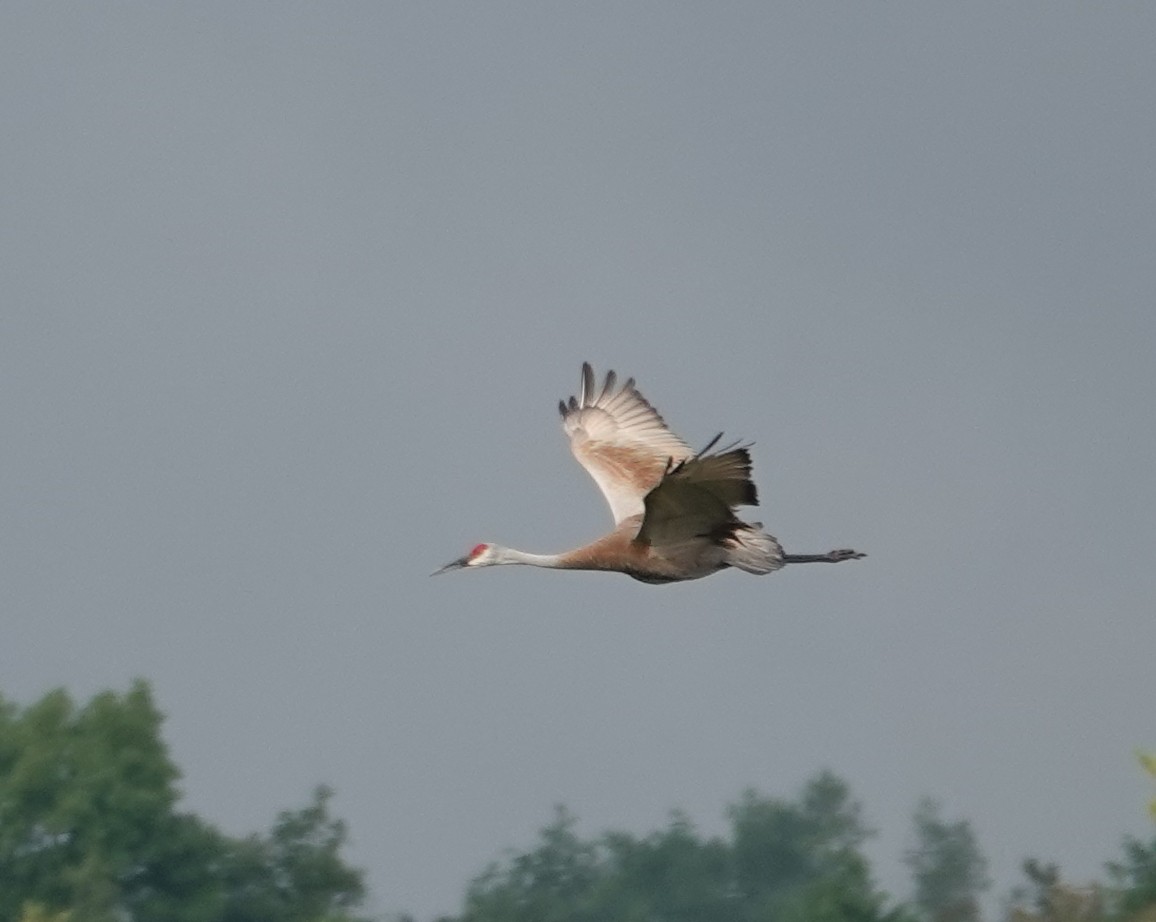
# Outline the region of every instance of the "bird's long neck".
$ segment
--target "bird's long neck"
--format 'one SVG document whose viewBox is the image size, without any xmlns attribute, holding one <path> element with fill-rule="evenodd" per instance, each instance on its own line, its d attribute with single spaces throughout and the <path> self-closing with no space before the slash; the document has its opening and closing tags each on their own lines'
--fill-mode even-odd
<svg viewBox="0 0 1156 922">
<path fill-rule="evenodd" d="M 555 554 L 535 554 L 511 548 L 501 547 L 496 563 L 505 564 L 518 564 L 549 568 L 565 568 L 566 564 L 563 560 L 563 555 Z"/>
</svg>

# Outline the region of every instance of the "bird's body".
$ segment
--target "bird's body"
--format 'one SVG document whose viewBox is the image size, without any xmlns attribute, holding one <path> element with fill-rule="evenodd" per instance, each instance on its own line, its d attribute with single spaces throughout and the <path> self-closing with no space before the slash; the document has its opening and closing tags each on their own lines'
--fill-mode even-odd
<svg viewBox="0 0 1156 922">
<path fill-rule="evenodd" d="M 758 504 L 756 488 L 750 478 L 749 446 L 735 444 L 713 451 L 721 435 L 696 454 L 668 428 L 662 418 L 636 389 L 632 378 L 617 389 L 615 372 L 609 372 L 601 388 L 596 390 L 593 369 L 584 362 L 580 395 L 558 405 L 574 456 L 592 476 L 606 498 L 616 523 L 614 530 L 591 543 L 559 555 L 538 555 L 490 544 L 479 544 L 467 555 L 436 571 L 503 564 L 524 564 L 554 568 L 621 572 L 646 583 L 664 583 L 699 578 L 732 566 L 761 576 L 794 562 L 833 562 L 865 556 L 848 549 L 817 555 L 786 555 L 775 538 L 763 531 L 761 524 L 739 520 L 734 507 Z"/>
</svg>

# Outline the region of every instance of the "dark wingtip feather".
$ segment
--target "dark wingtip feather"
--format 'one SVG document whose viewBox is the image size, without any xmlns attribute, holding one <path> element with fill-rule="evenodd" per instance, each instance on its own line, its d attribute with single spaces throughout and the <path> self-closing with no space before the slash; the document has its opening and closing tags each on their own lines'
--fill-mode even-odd
<svg viewBox="0 0 1156 922">
<path fill-rule="evenodd" d="M 719 431 L 694 457 L 699 458 L 703 457 L 719 442 L 722 437 L 723 433 Z"/>
<path fill-rule="evenodd" d="M 594 375 L 593 370 L 589 362 L 584 362 L 582 366 L 582 370 L 580 396 L 579 404 L 583 407 L 590 406 L 594 396 Z"/>
<path fill-rule="evenodd" d="M 597 402 L 602 402 L 612 394 L 617 378 L 616 373 L 612 370 L 608 370 L 602 390 Z"/>
</svg>

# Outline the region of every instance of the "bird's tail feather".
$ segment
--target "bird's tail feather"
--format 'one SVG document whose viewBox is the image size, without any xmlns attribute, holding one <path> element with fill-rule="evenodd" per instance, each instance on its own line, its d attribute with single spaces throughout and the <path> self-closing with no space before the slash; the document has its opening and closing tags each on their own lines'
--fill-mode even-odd
<svg viewBox="0 0 1156 922">
<path fill-rule="evenodd" d="M 735 529 L 726 544 L 728 550 L 727 564 L 753 574 L 763 575 L 784 567 L 783 550 L 775 537 L 762 531 L 760 523 L 752 523 Z"/>
</svg>

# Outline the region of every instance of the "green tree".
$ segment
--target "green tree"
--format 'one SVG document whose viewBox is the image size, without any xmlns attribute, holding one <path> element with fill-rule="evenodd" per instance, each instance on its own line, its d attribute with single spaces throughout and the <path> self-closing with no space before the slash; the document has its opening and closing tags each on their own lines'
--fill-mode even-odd
<svg viewBox="0 0 1156 922">
<path fill-rule="evenodd" d="M 327 806 L 333 792 L 323 786 L 314 791 L 312 804 L 298 811 L 287 811 L 280 814 L 269 837 L 252 836 L 231 844 L 224 870 L 226 900 L 219 922 L 252 922 L 257 919 L 284 922 L 319 922 L 323 920 L 348 918 L 344 913 L 358 904 L 364 895 L 361 873 L 346 866 L 339 856 L 346 839 L 345 824 L 330 817 Z"/>
<path fill-rule="evenodd" d="M 596 844 L 583 842 L 573 830 L 577 819 L 562 806 L 556 806 L 554 820 L 540 831 L 538 847 L 527 853 L 511 856 L 506 862 L 493 864 L 468 887 L 464 919 L 473 922 L 561 922 L 591 918 L 591 902 L 596 886 L 605 874 Z"/>
<path fill-rule="evenodd" d="M 67 911 L 56 913 L 51 913 L 41 904 L 30 902 L 25 904 L 19 922 L 71 922 L 72 913 Z"/>
<path fill-rule="evenodd" d="M 20 714 L 11 704 L 2 707 L 0 721 L 0 878 L 7 883 L 0 891 L 0 918 L 16 918 L 25 899 L 35 898 L 49 907 L 75 907 L 86 920 L 110 919 L 122 895 L 142 872 L 141 857 L 154 849 L 167 824 L 176 796 L 176 773 L 159 738 L 160 715 L 154 707 L 147 686 L 139 682 L 124 696 L 103 692 L 78 709 L 63 690 L 55 690 Z"/>
<path fill-rule="evenodd" d="M 808 782 L 798 803 L 765 798 L 749 790 L 730 810 L 736 887 L 744 902 L 744 918 L 757 922 L 868 920 L 882 917 L 882 898 L 871 885 L 868 863 L 859 848 L 870 833 L 862 822 L 860 805 L 851 799 L 847 784 L 829 772 L 823 772 Z"/>
<path fill-rule="evenodd" d="M 1107 867 L 1114 884 L 1114 907 L 1116 917 L 1124 922 L 1156 922 L 1156 839 L 1146 842 L 1134 837 L 1127 837 L 1123 843 L 1124 855 L 1122 860 L 1108 863 Z M 1136 752 L 1142 768 L 1156 779 L 1156 754 L 1149 752 Z M 1148 803 L 1149 814 L 1156 820 L 1156 797 Z"/>
<path fill-rule="evenodd" d="M 232 922 L 315 922 L 345 919 L 364 894 L 360 872 L 347 868 L 340 859 L 345 827 L 327 815 L 328 790 L 320 789 L 305 810 L 281 814 L 270 835 L 234 841 L 191 814 L 178 812 L 177 771 L 159 734 L 162 720 L 146 683 L 137 681 L 123 696 L 105 691 L 80 708 L 60 689 L 22 710 L 0 698 L 0 922 L 71 919 L 80 922 Z M 250 900 L 255 894 L 276 896 L 264 902 Z"/>
<path fill-rule="evenodd" d="M 952 823 L 942 820 L 938 803 L 925 797 L 918 805 L 914 815 L 915 845 L 904 854 L 906 862 L 912 873 L 914 884 L 914 902 L 924 922 L 973 922 L 979 918 L 979 896 L 990 884 L 986 871 L 986 863 L 969 823 L 963 820 Z"/>
<path fill-rule="evenodd" d="M 491 866 L 469 886 L 461 922 L 815 922 L 878 922 L 899 917 L 883 910 L 883 899 L 871 885 L 868 865 L 859 847 L 868 834 L 845 784 L 827 772 L 808 782 L 798 803 L 765 798 L 750 790 L 730 810 L 731 839 L 701 839 L 686 818 L 676 814 L 666 829 L 641 839 L 625 833 L 610 833 L 594 841 L 584 841 L 575 834 L 573 816 L 559 807 L 553 822 L 541 831 L 537 846 L 527 853 L 510 855 Z"/>
<path fill-rule="evenodd" d="M 1108 869 L 1115 886 L 1115 910 L 1119 918 L 1128 920 L 1141 917 L 1156 919 L 1156 838 L 1146 843 L 1133 837 L 1127 837 L 1123 845 L 1124 857 L 1119 861 L 1109 863 Z"/>
<path fill-rule="evenodd" d="M 670 922 L 697 922 L 704 919 L 726 922 L 739 919 L 741 906 L 733 885 L 730 848 L 719 839 L 700 840 L 689 820 L 676 811 L 666 829 L 640 839 L 626 833 L 610 833 L 603 839 L 610 870 L 597 901 L 610 919 L 666 920 Z"/>
<path fill-rule="evenodd" d="M 1102 888 L 1096 885 L 1078 887 L 1067 884 L 1062 879 L 1057 865 L 1053 863 L 1045 864 L 1030 858 L 1023 862 L 1022 869 L 1027 881 L 1027 886 L 1018 888 L 1013 894 L 1013 904 L 1008 916 L 1009 922 L 1105 922 L 1107 916 Z"/>
</svg>

